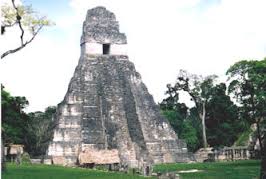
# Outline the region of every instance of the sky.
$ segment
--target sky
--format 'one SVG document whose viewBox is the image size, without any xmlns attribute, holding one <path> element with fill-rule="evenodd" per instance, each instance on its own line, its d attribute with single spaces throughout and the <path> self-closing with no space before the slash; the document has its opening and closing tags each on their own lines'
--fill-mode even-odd
<svg viewBox="0 0 266 179">
<path fill-rule="evenodd" d="M 184 69 L 192 73 L 204 75 L 216 74 L 224 80 L 226 70 L 237 61 L 245 59 L 253 59 L 260 60 L 266 57 L 266 10 L 266 0 L 144 0 L 136 0 L 132 1 L 126 0 L 24 0 L 23 3 L 29 5 L 53 21 L 56 25 L 43 29 L 33 42 L 17 53 L 10 55 L 1 60 L 1 82 L 12 95 L 19 96 L 24 96 L 28 99 L 30 104 L 26 111 L 43 111 L 47 106 L 56 105 L 62 101 L 75 68 L 77 66 L 80 54 L 80 40 L 82 29 L 82 24 L 85 19 L 87 10 L 96 6 L 104 6 L 115 14 L 120 26 L 120 31 L 126 34 L 128 41 L 128 52 L 129 60 L 135 64 L 136 69 L 141 75 L 143 81 L 154 98 L 156 103 L 161 101 L 165 96 L 166 84 L 175 82 L 176 77 L 180 69 Z M 1 53 L 15 46 L 19 42 L 18 29 L 9 29 L 5 35 L 1 37 Z"/>
</svg>

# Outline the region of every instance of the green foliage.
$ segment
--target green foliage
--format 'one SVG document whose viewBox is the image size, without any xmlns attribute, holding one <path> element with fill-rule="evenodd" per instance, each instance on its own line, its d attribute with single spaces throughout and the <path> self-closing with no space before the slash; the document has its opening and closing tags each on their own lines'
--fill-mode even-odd
<svg viewBox="0 0 266 179">
<path fill-rule="evenodd" d="M 26 152 L 24 152 L 21 156 L 21 160 L 23 164 L 27 164 L 31 163 L 30 160 L 30 155 Z"/>
<path fill-rule="evenodd" d="M 190 173 L 184 173 L 180 174 L 182 178 L 183 179 L 245 179 L 258 178 L 259 176 L 260 165 L 260 161 L 252 160 L 247 160 L 243 161 L 225 162 L 206 163 L 202 163 L 182 164 L 165 164 L 157 165 L 153 168 L 155 172 L 160 172 L 165 173 L 163 172 L 177 171 L 195 169 L 202 170 L 202 172 Z"/>
<path fill-rule="evenodd" d="M 115 172 L 110 172 L 94 170 L 90 169 L 74 168 L 57 166 L 41 165 L 28 165 L 24 164 L 19 166 L 12 164 L 8 164 L 7 168 L 7 172 L 3 173 L 2 178 L 13 179 L 137 179 L 148 178 L 146 177 L 139 176 L 137 175 L 133 175 Z"/>
<path fill-rule="evenodd" d="M 191 151 L 195 151 L 202 146 L 202 126 L 201 122 L 203 113 L 202 112 L 204 103 L 206 113 L 205 122 L 208 144 L 213 147 L 231 146 L 240 134 L 242 132 L 249 126 L 239 117 L 239 108 L 234 104 L 226 93 L 227 88 L 226 84 L 222 83 L 214 85 L 215 75 L 204 78 L 196 75 L 190 75 L 186 72 L 182 71 L 181 75 L 179 75 L 177 83 L 173 86 L 167 84 L 167 98 L 164 99 L 160 105 L 162 113 L 168 120 L 173 128 L 181 139 L 185 139 L 188 145 L 188 149 Z M 182 90 L 189 93 L 196 106 L 190 109 L 184 104 L 178 102 L 179 96 L 178 92 Z"/>
<path fill-rule="evenodd" d="M 1 115 L 2 121 L 2 129 L 3 133 L 2 133 L 5 139 L 5 143 L 14 143 L 19 144 L 23 143 L 25 128 L 25 123 L 28 119 L 28 118 L 27 114 L 22 110 L 28 105 L 28 102 L 25 97 L 14 97 L 9 94 L 4 88 L 5 87 L 1 86 L 2 91 L 1 93 L 1 97 L 2 117 Z"/>
<path fill-rule="evenodd" d="M 29 103 L 25 97 L 12 96 L 5 90 L 3 86 L 2 87 L 1 99 L 2 105 L 2 127 L 3 135 L 5 140 L 5 144 L 11 144 L 9 143 L 18 144 L 25 144 L 25 150 L 31 154 L 29 155 L 35 156 L 44 155 L 48 146 L 48 144 L 52 137 L 54 128 L 57 124 L 57 122 L 53 117 L 56 111 L 56 107 L 50 107 L 46 108 L 45 112 L 37 112 L 26 114 L 23 110 Z"/>
<path fill-rule="evenodd" d="M 228 69 L 227 74 L 231 81 L 229 87 L 229 92 L 233 94 L 241 106 L 242 116 L 245 116 L 246 121 L 252 123 L 256 123 L 257 127 L 257 135 L 259 140 L 260 148 L 264 151 L 264 147 L 262 144 L 264 134 L 262 134 L 263 128 L 265 128 L 266 106 L 266 59 L 259 61 L 255 61 L 257 60 L 251 61 L 244 60 L 236 63 Z M 266 151 L 266 146 L 265 149 Z"/>
<path fill-rule="evenodd" d="M 3 18 L 1 20 L 1 26 L 4 27 L 10 27 L 16 24 L 18 19 L 17 19 L 19 14 L 19 18 L 21 19 L 21 23 L 22 27 L 26 29 L 33 34 L 36 33 L 37 29 L 41 26 L 50 26 L 55 24 L 49 20 L 45 17 L 40 17 L 39 13 L 38 13 L 34 10 L 33 10 L 32 6 L 22 5 L 17 5 L 17 11 L 14 7 L 7 4 L 5 4 L 1 6 L 1 13 Z"/>
<path fill-rule="evenodd" d="M 195 151 L 199 148 L 200 144 L 200 140 L 198 136 L 198 132 L 196 128 L 194 128 L 191 120 L 185 120 L 182 125 L 182 129 L 180 134 L 179 136 L 180 138 L 185 140 L 187 144 L 189 150 L 191 151 Z"/>
<path fill-rule="evenodd" d="M 245 130 L 239 137 L 236 141 L 235 144 L 235 146 L 247 146 L 248 140 L 249 140 L 249 136 L 253 133 L 251 129 L 247 129 L 249 130 Z"/>
<path fill-rule="evenodd" d="M 216 85 L 210 89 L 210 93 L 211 97 L 206 107 L 207 109 L 206 122 L 208 141 L 209 145 L 214 147 L 227 146 L 231 146 L 237 138 L 241 132 L 245 131 L 245 123 L 242 122 L 238 115 L 239 111 L 238 107 L 232 102 L 230 98 L 226 93 L 226 85 L 223 83 L 221 83 Z"/>
<path fill-rule="evenodd" d="M 191 74 L 184 70 L 180 70 L 175 84 L 173 87 L 169 84 L 167 85 L 168 91 L 170 91 L 175 94 L 175 96 L 170 95 L 168 98 L 173 98 L 176 96 L 178 97 L 178 92 L 183 91 L 190 95 L 191 99 L 195 104 L 195 108 L 200 119 L 201 119 L 202 123 L 202 130 L 203 146 L 206 147 L 208 146 L 206 132 L 206 127 L 205 123 L 206 115 L 206 105 L 209 101 L 211 97 L 211 89 L 213 88 L 214 82 L 217 77 L 216 75 L 212 75 L 204 77 L 203 77 L 199 75 Z"/>
<path fill-rule="evenodd" d="M 178 113 L 174 110 L 162 110 L 161 112 L 168 120 L 173 129 L 175 130 L 178 135 L 180 135 L 180 133 L 181 129 L 180 131 L 183 122 L 183 118 L 180 118 Z"/>
<path fill-rule="evenodd" d="M 28 114 L 29 118 L 29 122 L 27 124 L 27 129 L 24 134 L 28 137 L 25 140 L 26 151 L 27 150 L 31 155 L 32 156 L 37 156 L 44 155 L 53 136 L 53 130 L 57 124 L 57 122 L 54 118 L 54 114 L 56 113 L 56 108 L 54 107 L 50 107 L 46 108 L 45 112 L 40 112 L 40 111 Z"/>
<path fill-rule="evenodd" d="M 209 100 L 210 96 L 210 89 L 212 88 L 217 77 L 216 75 L 211 75 L 204 77 L 200 75 L 192 74 L 191 74 L 184 70 L 180 70 L 179 74 L 178 75 L 177 80 L 175 84 L 172 88 L 172 91 L 174 91 L 177 93 L 181 91 L 185 91 L 186 92 L 190 95 L 191 99 L 195 104 L 197 110 L 199 114 L 202 113 L 203 103 L 205 103 Z"/>
<path fill-rule="evenodd" d="M 200 145 L 201 140 L 199 139 L 201 136 L 200 132 L 201 130 L 199 121 L 197 117 L 195 119 L 195 113 L 189 115 L 188 110 L 189 108 L 183 103 L 179 103 L 179 97 L 178 90 L 174 87 L 173 87 L 169 84 L 168 83 L 166 93 L 168 96 L 159 104 L 161 109 L 161 113 L 167 118 L 170 124 L 180 138 L 186 140 L 187 146 L 190 151 L 194 151 L 198 149 Z"/>
<path fill-rule="evenodd" d="M 199 121 L 200 120 L 196 120 L 191 116 L 187 119 L 181 114 L 179 110 L 175 110 L 171 109 L 173 110 L 162 110 L 161 112 L 167 119 L 172 127 L 179 137 L 180 138 L 185 140 L 187 144 L 189 151 L 195 151 L 199 148 L 200 144 L 200 133 L 201 129 L 197 126 L 200 126 Z"/>
<path fill-rule="evenodd" d="M 253 118 L 258 117 L 265 116 L 266 112 L 266 59 L 260 61 L 241 61 L 236 63 L 228 69 L 227 74 L 231 80 L 229 87 L 229 92 L 233 94 L 240 104 L 242 104 L 246 111 L 250 111 Z"/>
</svg>

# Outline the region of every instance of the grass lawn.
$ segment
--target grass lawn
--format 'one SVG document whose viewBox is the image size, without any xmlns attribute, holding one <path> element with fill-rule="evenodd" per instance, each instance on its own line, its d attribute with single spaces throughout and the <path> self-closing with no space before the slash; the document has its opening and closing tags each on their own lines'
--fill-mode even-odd
<svg viewBox="0 0 266 179">
<path fill-rule="evenodd" d="M 18 166 L 14 164 L 8 164 L 7 167 L 7 172 L 6 172 L 2 175 L 2 179 L 107 179 L 105 178 L 112 179 L 143 179 L 144 177 L 134 175 L 129 175 L 121 173 L 113 172 L 107 172 L 98 170 L 94 170 L 78 168 L 73 168 L 57 166 L 43 165 L 24 165 Z"/>
<path fill-rule="evenodd" d="M 159 172 L 165 172 L 176 171 L 194 169 L 202 170 L 202 172 L 192 173 L 186 173 L 180 174 L 181 178 L 184 179 L 252 179 L 259 178 L 260 166 L 260 161 L 256 160 L 246 160 L 244 161 L 227 162 L 207 163 L 202 163 L 180 164 L 170 164 L 158 165 L 154 167 L 154 171 Z"/>
<path fill-rule="evenodd" d="M 202 170 L 202 172 L 192 173 L 186 173 L 180 174 L 181 179 L 253 179 L 258 178 L 260 170 L 260 161 L 250 160 L 244 161 L 229 162 L 211 163 L 202 163 L 180 164 L 164 164 L 155 166 L 154 169 L 155 172 L 167 172 L 184 170 L 195 169 Z M 3 179 L 103 179 L 107 178 L 113 179 L 143 179 L 143 177 L 134 175 L 129 175 L 121 173 L 100 171 L 99 170 L 95 170 L 76 168 L 71 168 L 58 166 L 40 165 L 25 165 L 17 166 L 13 164 L 8 164 L 7 171 L 2 176 Z"/>
</svg>

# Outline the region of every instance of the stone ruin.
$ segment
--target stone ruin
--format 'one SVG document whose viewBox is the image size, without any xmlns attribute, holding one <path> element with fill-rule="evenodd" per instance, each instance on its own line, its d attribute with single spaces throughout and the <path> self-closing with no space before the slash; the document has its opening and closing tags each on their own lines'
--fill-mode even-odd
<svg viewBox="0 0 266 179">
<path fill-rule="evenodd" d="M 222 161 L 226 161 L 245 160 L 252 159 L 252 151 L 249 147 L 245 146 L 234 146 L 230 147 L 224 147 L 219 149 L 215 149 L 211 147 L 206 148 L 202 148 L 198 150 L 198 151 L 194 153 L 194 157 L 196 162 L 209 162 Z"/>
<path fill-rule="evenodd" d="M 6 161 L 6 157 L 10 158 L 11 163 L 12 162 L 17 162 L 15 163 L 20 164 L 21 162 L 21 156 L 24 152 L 24 145 L 20 144 L 11 144 L 7 147 L 4 147 L 4 154 L 3 152 L 4 156 L 3 157 L 5 158 L 4 161 L 5 159 Z"/>
<path fill-rule="evenodd" d="M 135 168 L 150 164 L 181 162 L 187 162 L 189 159 L 185 142 L 179 139 L 167 120 L 160 113 L 160 109 L 155 103 L 141 79 L 140 74 L 136 71 L 133 63 L 129 61 L 126 51 L 127 41 L 125 34 L 119 32 L 119 25 L 114 14 L 103 7 L 97 7 L 87 11 L 86 21 L 84 21 L 81 42 L 81 55 L 73 76 L 69 84 L 68 90 L 62 102 L 58 104 L 56 118 L 58 121 L 58 125 L 54 132 L 53 141 L 49 144 L 48 154 L 52 159 L 54 164 L 73 166 L 88 161 L 95 164 L 118 163 Z"/>
</svg>

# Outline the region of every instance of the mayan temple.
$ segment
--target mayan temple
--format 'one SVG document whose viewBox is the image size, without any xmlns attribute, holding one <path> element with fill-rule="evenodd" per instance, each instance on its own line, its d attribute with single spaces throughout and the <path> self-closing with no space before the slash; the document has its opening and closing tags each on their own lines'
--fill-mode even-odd
<svg viewBox="0 0 266 179">
<path fill-rule="evenodd" d="M 48 154 L 52 159 L 54 164 L 69 165 L 76 165 L 82 163 L 93 163 L 98 164 L 119 163 L 128 165 L 130 167 L 137 167 L 145 163 L 160 163 L 183 162 L 188 160 L 187 150 L 185 142 L 177 138 L 177 136 L 166 119 L 161 116 L 159 108 L 155 103 L 141 79 L 140 74 L 136 71 L 133 63 L 129 61 L 126 51 L 127 45 L 127 40 L 125 34 L 119 32 L 119 25 L 114 14 L 103 7 L 96 7 L 88 11 L 83 27 L 82 35 L 80 44 L 81 48 L 81 55 L 73 76 L 71 80 L 66 94 L 63 101 L 57 106 L 57 115 L 58 125 L 54 132 L 53 141 L 49 144 Z"/>
</svg>

